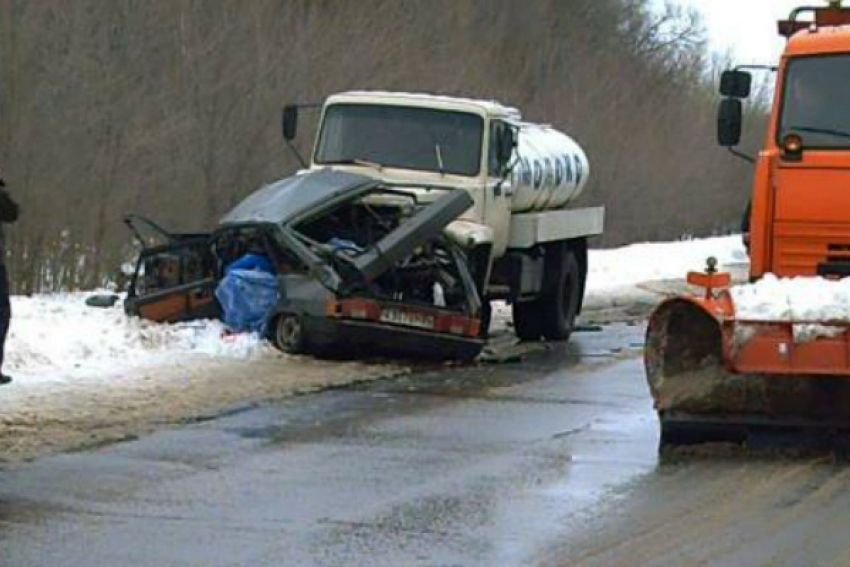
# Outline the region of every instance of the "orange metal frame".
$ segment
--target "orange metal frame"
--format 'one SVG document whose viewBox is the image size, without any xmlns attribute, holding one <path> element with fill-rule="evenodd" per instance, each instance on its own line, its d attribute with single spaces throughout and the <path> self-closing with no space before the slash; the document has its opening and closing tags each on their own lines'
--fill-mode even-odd
<svg viewBox="0 0 850 567">
<path fill-rule="evenodd" d="M 823 325 L 823 322 L 776 322 L 729 320 L 723 323 L 724 358 L 728 367 L 738 373 L 759 373 L 781 375 L 821 375 L 850 376 L 850 324 L 844 323 L 832 325 L 844 329 L 833 337 L 820 337 L 814 340 L 803 342 L 797 342 L 794 335 L 794 326 L 808 324 Z M 740 345 L 735 344 L 735 334 L 742 331 L 742 327 L 753 329 L 753 335 Z"/>
<path fill-rule="evenodd" d="M 712 316 L 717 322 L 722 338 L 722 355 L 725 366 L 732 372 L 780 375 L 817 375 L 850 376 L 850 323 L 838 321 L 784 321 L 744 320 L 736 318 L 733 299 L 726 288 L 716 293 L 716 289 L 729 287 L 731 278 L 727 273 L 692 273 L 688 273 L 688 283 L 705 289 L 705 295 L 688 298 L 692 303 Z M 798 342 L 795 336 L 795 326 L 814 325 L 832 328 L 834 336 L 822 336 L 810 341 Z"/>
<path fill-rule="evenodd" d="M 722 340 L 722 357 L 725 366 L 732 372 L 778 375 L 817 375 L 850 376 L 850 323 L 829 321 L 783 321 L 743 320 L 736 318 L 734 303 L 727 289 L 715 292 L 717 288 L 729 286 L 729 274 L 722 273 L 712 274 L 689 273 L 688 283 L 705 288 L 705 295 L 687 298 L 695 305 L 712 316 L 717 322 Z M 794 328 L 801 325 L 818 325 L 835 329 L 835 336 L 824 336 L 805 342 L 796 342 Z"/>
</svg>

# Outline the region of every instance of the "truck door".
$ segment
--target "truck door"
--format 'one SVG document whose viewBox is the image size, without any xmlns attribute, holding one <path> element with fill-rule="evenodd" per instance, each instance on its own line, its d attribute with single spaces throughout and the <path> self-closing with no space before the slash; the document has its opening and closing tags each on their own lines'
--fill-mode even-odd
<svg viewBox="0 0 850 567">
<path fill-rule="evenodd" d="M 502 177 L 498 157 L 498 141 L 509 126 L 501 120 L 493 120 L 490 124 L 488 151 L 488 178 L 484 203 L 484 223 L 493 229 L 494 237 L 494 245 L 493 257 L 500 257 L 505 251 L 509 237 L 511 214 L 510 207 L 514 190 L 510 175 Z"/>
</svg>

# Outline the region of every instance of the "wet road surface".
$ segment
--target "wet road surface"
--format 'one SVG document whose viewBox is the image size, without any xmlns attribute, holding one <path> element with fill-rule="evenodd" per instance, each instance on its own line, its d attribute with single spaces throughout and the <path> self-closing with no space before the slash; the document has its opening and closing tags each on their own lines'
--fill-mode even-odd
<svg viewBox="0 0 850 567">
<path fill-rule="evenodd" d="M 599 508 L 582 526 L 567 533 L 560 545 L 539 556 L 534 564 L 548 566 L 743 566 L 798 567 L 850 565 L 850 513 L 850 468 L 822 459 L 745 458 L 741 455 L 708 459 L 702 458 L 667 464 L 627 489 L 619 499 Z"/>
<path fill-rule="evenodd" d="M 404 378 L 306 396 L 88 452 L 46 458 L 0 471 L 0 566 L 76 565 L 342 566 L 682 565 L 848 565 L 850 560 L 845 543 L 850 529 L 850 473 L 824 459 L 792 460 L 724 458 L 660 462 L 656 454 L 657 426 L 637 353 L 643 332 L 637 327 L 617 326 L 577 336 L 573 343 L 531 357 L 522 363 L 433 371 Z"/>
<path fill-rule="evenodd" d="M 581 336 L 571 345 L 537 355 L 523 363 L 448 370 L 303 397 L 88 452 L 52 457 L 4 470 L 0 476 L 0 565 L 510 565 L 522 563 L 556 542 L 577 515 L 605 496 L 606 485 L 618 485 L 654 467 L 655 427 L 637 360 L 616 361 L 616 353 L 640 342 L 640 329 L 625 327 Z"/>
</svg>

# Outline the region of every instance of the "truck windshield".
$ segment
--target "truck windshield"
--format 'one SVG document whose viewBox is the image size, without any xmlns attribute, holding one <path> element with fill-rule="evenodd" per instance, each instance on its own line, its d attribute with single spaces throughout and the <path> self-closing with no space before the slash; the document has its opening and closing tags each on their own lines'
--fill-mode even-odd
<svg viewBox="0 0 850 567">
<path fill-rule="evenodd" d="M 804 148 L 841 149 L 850 148 L 850 55 L 836 55 L 798 58 L 790 61 L 787 67 L 784 92 L 784 101 L 779 131 L 779 140 L 792 133 L 800 135 L 804 142 Z"/>
<path fill-rule="evenodd" d="M 316 164 L 346 163 L 375 164 L 380 166 L 474 176 L 480 172 L 483 129 L 483 119 L 475 114 L 413 107 L 363 104 L 335 104 L 326 109 L 315 156 Z"/>
</svg>

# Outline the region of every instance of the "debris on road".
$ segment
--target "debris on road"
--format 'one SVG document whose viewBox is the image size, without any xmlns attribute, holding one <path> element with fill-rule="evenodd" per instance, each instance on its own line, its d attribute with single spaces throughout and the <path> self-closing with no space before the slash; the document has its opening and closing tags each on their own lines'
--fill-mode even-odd
<svg viewBox="0 0 850 567">
<path fill-rule="evenodd" d="M 522 362 L 528 355 L 548 350 L 552 347 L 546 343 L 536 342 L 537 343 L 521 342 L 514 336 L 506 334 L 491 337 L 479 356 L 479 361 L 488 364 L 501 364 Z"/>
</svg>

